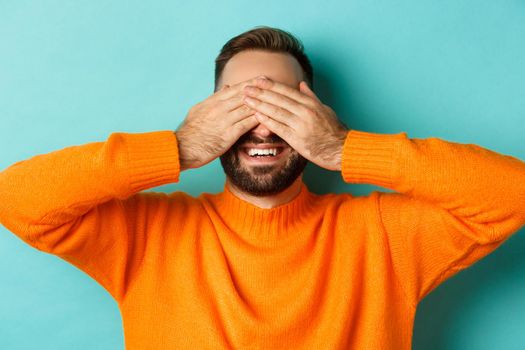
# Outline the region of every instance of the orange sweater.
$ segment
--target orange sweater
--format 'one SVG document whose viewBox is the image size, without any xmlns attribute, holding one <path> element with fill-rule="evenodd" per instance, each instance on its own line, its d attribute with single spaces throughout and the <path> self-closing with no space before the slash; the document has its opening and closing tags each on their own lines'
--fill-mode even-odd
<svg viewBox="0 0 525 350">
<path fill-rule="evenodd" d="M 66 148 L 17 162 L 0 173 L 0 222 L 27 243 L 41 251 L 59 256 L 87 273 L 104 287 L 117 302 L 122 315 L 126 349 L 410 349 L 415 312 L 418 302 L 444 280 L 490 253 L 525 223 L 525 162 L 474 145 L 448 142 L 437 138 L 409 139 L 406 134 L 380 134 L 353 130 L 349 132 L 343 149 L 342 176 L 346 182 L 376 184 L 397 192 L 373 192 L 365 197 L 346 194 L 314 195 L 303 185 L 301 193 L 291 202 L 272 209 L 260 209 L 238 198 L 227 190 L 217 194 L 205 193 L 196 198 L 179 191 L 169 193 L 139 191 L 179 180 L 178 147 L 175 132 L 164 130 L 144 133 L 112 133 L 107 140 Z"/>
</svg>

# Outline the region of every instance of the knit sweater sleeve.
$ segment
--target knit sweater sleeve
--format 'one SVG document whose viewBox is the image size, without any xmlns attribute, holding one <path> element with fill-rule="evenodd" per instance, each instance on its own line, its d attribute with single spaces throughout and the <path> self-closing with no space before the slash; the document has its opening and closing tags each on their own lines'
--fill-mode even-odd
<svg viewBox="0 0 525 350">
<path fill-rule="evenodd" d="M 69 147 L 45 154 L 41 154 L 15 163 L 0 172 L 0 223 L 30 245 L 41 251 L 59 256 L 87 273 L 103 286 L 118 301 L 123 297 L 130 279 L 139 266 L 145 245 L 145 216 L 152 211 L 163 194 L 138 191 L 178 181 L 180 170 L 177 141 L 173 131 L 164 130 L 142 133 L 113 133 L 104 141 Z"/>
<path fill-rule="evenodd" d="M 432 137 L 424 139 L 408 138 L 406 132 L 395 134 L 382 134 L 353 130 L 348 133 L 343 147 L 342 164 L 342 175 L 345 182 L 374 184 L 396 191 L 391 193 L 378 192 L 376 206 L 379 222 L 394 271 L 408 299 L 414 306 L 439 284 L 459 271 L 471 265 L 494 250 L 505 240 L 525 224 L 525 163 L 517 158 L 497 153 L 474 144 L 455 143 Z"/>
</svg>

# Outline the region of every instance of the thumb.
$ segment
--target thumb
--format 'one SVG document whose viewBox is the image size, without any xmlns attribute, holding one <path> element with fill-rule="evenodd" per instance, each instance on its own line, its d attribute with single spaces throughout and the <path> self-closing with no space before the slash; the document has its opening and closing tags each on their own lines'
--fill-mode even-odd
<svg viewBox="0 0 525 350">
<path fill-rule="evenodd" d="M 318 98 L 305 81 L 301 81 L 299 86 L 300 90 L 300 92 L 304 93 L 309 96 L 320 102 L 319 98 Z"/>
</svg>

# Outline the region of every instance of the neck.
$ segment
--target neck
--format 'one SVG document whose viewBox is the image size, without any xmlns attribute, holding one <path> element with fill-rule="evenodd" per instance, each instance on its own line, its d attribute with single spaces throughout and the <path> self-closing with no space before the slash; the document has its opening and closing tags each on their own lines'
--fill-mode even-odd
<svg viewBox="0 0 525 350">
<path fill-rule="evenodd" d="M 302 174 L 287 188 L 283 191 L 274 195 L 262 196 L 256 196 L 242 191 L 236 187 L 230 182 L 228 178 L 226 179 L 226 183 L 230 191 L 236 196 L 258 207 L 267 209 L 268 208 L 273 208 L 289 202 L 292 200 L 300 193 L 302 184 Z"/>
</svg>

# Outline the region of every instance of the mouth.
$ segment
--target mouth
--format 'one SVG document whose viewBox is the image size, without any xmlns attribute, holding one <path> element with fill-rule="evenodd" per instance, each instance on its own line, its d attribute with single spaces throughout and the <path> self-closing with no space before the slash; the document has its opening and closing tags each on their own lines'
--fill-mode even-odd
<svg viewBox="0 0 525 350">
<path fill-rule="evenodd" d="M 251 164 L 269 164 L 274 163 L 284 158 L 288 155 L 290 151 L 290 147 L 282 145 L 268 144 L 262 145 L 245 145 L 239 148 L 239 152 L 242 158 Z"/>
</svg>

